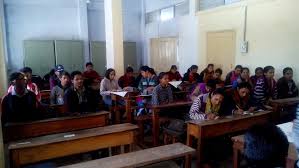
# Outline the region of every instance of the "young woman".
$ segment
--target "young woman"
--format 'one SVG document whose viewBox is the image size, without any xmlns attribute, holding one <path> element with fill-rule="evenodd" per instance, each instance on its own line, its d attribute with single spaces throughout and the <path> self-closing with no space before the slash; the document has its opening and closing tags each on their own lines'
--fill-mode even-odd
<svg viewBox="0 0 299 168">
<path fill-rule="evenodd" d="M 293 72 L 292 68 L 288 67 L 283 69 L 283 77 L 279 79 L 277 83 L 278 97 L 279 99 L 290 98 L 298 96 L 298 89 L 293 79 Z"/>
<path fill-rule="evenodd" d="M 202 79 L 203 83 L 207 83 L 209 81 L 207 80 L 213 79 L 214 69 L 214 64 L 208 64 L 208 66 L 200 73 L 201 81 Z"/>
<path fill-rule="evenodd" d="M 216 88 L 216 81 L 214 80 L 210 80 L 208 81 L 206 82 L 208 83 L 202 83 L 198 84 L 195 88 L 191 93 L 189 97 L 193 102 L 199 95 L 208 93 L 213 92 Z"/>
<path fill-rule="evenodd" d="M 238 84 L 236 88 L 235 89 L 231 89 L 227 91 L 226 92 L 224 104 L 224 107 L 226 114 L 230 115 L 231 114 L 242 114 L 245 112 L 243 111 L 248 111 L 252 112 L 256 109 L 253 107 L 252 106 L 250 100 L 250 94 L 251 86 L 249 83 L 245 82 Z"/>
<path fill-rule="evenodd" d="M 251 76 L 250 79 L 253 86 L 254 87 L 255 86 L 258 79 L 262 77 L 263 77 L 263 68 L 261 67 L 257 67 L 255 70 L 255 75 Z"/>
<path fill-rule="evenodd" d="M 237 65 L 234 70 L 227 74 L 225 81 L 225 85 L 232 85 L 235 80 L 237 80 L 237 79 L 239 76 L 241 72 L 242 68 L 242 67 L 241 65 Z"/>
<path fill-rule="evenodd" d="M 104 103 L 109 106 L 113 105 L 112 104 L 112 101 L 110 93 L 113 91 L 120 91 L 122 90 L 118 84 L 118 81 L 115 79 L 116 73 L 114 69 L 111 68 L 107 70 L 105 74 L 105 78 L 101 81 L 100 89 L 100 93 L 103 97 Z"/>
<path fill-rule="evenodd" d="M 133 88 L 135 84 L 135 79 L 133 75 L 134 70 L 133 69 L 132 67 L 127 67 L 126 69 L 126 73 L 122 76 L 119 78 L 118 83 L 121 88 L 124 88 L 129 87 Z"/>
<path fill-rule="evenodd" d="M 142 94 L 151 94 L 155 86 L 158 85 L 157 75 L 156 77 L 154 70 L 151 68 L 145 66 L 141 69 L 141 73 L 142 77 L 139 83 L 138 88 Z"/>
<path fill-rule="evenodd" d="M 169 81 L 181 81 L 182 79 L 181 75 L 180 74 L 177 70 L 177 66 L 176 65 L 172 65 L 170 71 L 167 73 L 169 78 Z"/>
<path fill-rule="evenodd" d="M 250 84 L 251 85 L 250 77 L 250 73 L 249 68 L 245 67 L 243 69 L 242 67 L 241 73 L 237 80 L 234 81 L 232 85 L 232 88 L 237 88 L 238 86 L 238 84 L 246 82 Z"/>
<path fill-rule="evenodd" d="M 53 88 L 52 87 L 50 98 L 50 102 L 53 106 L 55 104 L 59 105 L 63 105 L 64 103 L 63 99 L 64 97 L 64 93 L 70 86 L 70 74 L 67 72 L 65 71 L 61 73 L 59 78 L 60 82 L 60 83 Z"/>
<path fill-rule="evenodd" d="M 224 86 L 224 81 L 222 80 L 222 76 L 221 78 L 223 72 L 222 69 L 218 68 L 217 68 L 214 73 L 213 78 L 215 80 L 216 84 L 216 88 L 223 88 Z"/>
<path fill-rule="evenodd" d="M 223 101 L 224 97 L 224 94 L 222 89 L 217 89 L 213 92 L 209 93 L 198 96 L 198 97 L 193 103 L 189 112 L 189 118 L 193 120 L 213 120 L 218 119 L 221 105 Z"/>
<path fill-rule="evenodd" d="M 191 83 L 194 83 L 201 82 L 200 80 L 200 76 L 197 72 L 198 70 L 198 66 L 196 65 L 192 65 L 184 75 L 183 80 L 184 81 Z"/>
<path fill-rule="evenodd" d="M 153 90 L 152 97 L 152 104 L 155 105 L 166 104 L 172 102 L 173 102 L 173 94 L 171 88 L 168 83 L 169 82 L 169 78 L 167 73 L 161 72 L 159 75 L 159 80 L 160 84 L 156 86 Z"/>
<path fill-rule="evenodd" d="M 277 97 L 277 91 L 276 82 L 274 78 L 275 69 L 271 66 L 266 66 L 263 71 L 264 75 L 264 76 L 258 79 L 255 86 L 253 90 L 253 102 L 256 107 L 263 109 L 265 109 L 269 99 L 276 99 Z"/>
</svg>

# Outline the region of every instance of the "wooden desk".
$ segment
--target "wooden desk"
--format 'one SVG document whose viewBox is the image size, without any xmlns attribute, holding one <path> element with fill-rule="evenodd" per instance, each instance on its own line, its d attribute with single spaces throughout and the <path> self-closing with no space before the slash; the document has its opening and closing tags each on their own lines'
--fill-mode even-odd
<svg viewBox="0 0 299 168">
<path fill-rule="evenodd" d="M 159 105 L 151 105 L 147 107 L 152 109 L 152 120 L 153 126 L 152 130 L 153 134 L 153 146 L 158 146 L 159 144 L 159 132 L 160 128 L 159 119 L 159 113 L 161 109 L 169 109 L 179 107 L 186 106 L 190 106 L 192 105 L 192 101 L 185 101 L 181 102 L 174 102 L 169 104 Z"/>
<path fill-rule="evenodd" d="M 106 168 L 121 168 L 136 167 L 140 167 L 160 162 L 177 158 L 183 157 L 186 155 L 191 154 L 196 151 L 195 150 L 187 146 L 180 143 L 176 143 L 174 144 L 168 145 L 152 148 L 147 149 L 129 153 L 118 155 L 101 159 L 86 162 L 67 166 L 60 168 L 101 168 L 99 167 Z"/>
<path fill-rule="evenodd" d="M 225 117 L 222 117 L 217 120 L 203 121 L 198 121 L 192 120 L 188 122 L 187 123 L 187 143 L 185 143 L 189 146 L 192 146 L 193 138 L 197 138 L 197 153 L 198 157 L 197 162 L 198 160 L 197 166 L 199 167 L 201 166 L 202 154 L 202 150 L 204 142 L 203 141 L 208 138 L 211 138 L 227 134 L 245 130 L 247 129 L 254 124 L 265 123 L 271 120 L 271 113 L 273 112 L 267 111 L 263 111 L 265 112 L 260 112 L 256 113 L 253 115 L 237 115 Z M 186 162 L 186 163 L 188 167 L 191 163 Z M 190 157 L 192 156 L 187 156 Z"/>
<path fill-rule="evenodd" d="M 78 116 L 74 116 L 55 118 L 30 122 L 18 123 L 7 123 L 4 128 L 4 140 L 7 141 L 16 140 L 25 138 L 29 138 L 38 136 L 51 134 L 55 133 L 59 133 L 72 131 L 84 129 L 93 128 L 107 125 L 109 117 L 109 112 L 102 111 L 102 112 L 91 113 L 87 114 L 83 114 Z"/>
<path fill-rule="evenodd" d="M 233 145 L 233 166 L 234 168 L 238 168 L 239 166 L 239 154 L 244 151 L 244 135 L 242 135 L 238 136 L 232 137 Z M 294 166 L 297 160 L 298 160 L 298 156 L 296 148 L 294 144 L 292 143 L 290 143 L 289 148 L 288 155 L 286 159 L 286 168 L 294 168 Z"/>
<path fill-rule="evenodd" d="M 270 100 L 270 104 L 273 106 L 273 110 L 275 113 L 275 121 L 279 123 L 280 118 L 281 114 L 282 110 L 283 112 L 283 107 L 299 104 L 299 97 L 295 97 L 293 98 L 280 99 L 274 100 Z"/>
<path fill-rule="evenodd" d="M 135 125 L 127 123 L 128 124 L 123 124 L 101 127 L 96 128 L 77 131 L 65 133 L 56 134 L 33 138 L 25 140 L 13 142 L 8 144 L 8 148 L 12 159 L 12 168 L 18 168 L 22 165 L 24 165 L 41 161 L 51 159 L 82 153 L 93 151 L 105 148 L 114 147 L 124 145 L 132 145 L 135 141 L 135 132 L 138 127 Z"/>
</svg>

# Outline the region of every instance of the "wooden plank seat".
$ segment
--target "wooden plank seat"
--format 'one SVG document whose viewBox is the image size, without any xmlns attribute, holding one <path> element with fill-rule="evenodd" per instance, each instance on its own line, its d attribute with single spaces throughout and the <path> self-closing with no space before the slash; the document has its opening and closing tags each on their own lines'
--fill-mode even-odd
<svg viewBox="0 0 299 168">
<path fill-rule="evenodd" d="M 96 160 L 81 163 L 62 167 L 60 168 L 115 168 L 140 167 L 160 162 L 164 161 L 178 158 L 183 157 L 189 154 L 191 154 L 196 151 L 194 149 L 180 143 L 176 143 L 174 144 L 168 145 L 152 148 L 142 150 L 124 154 L 114 156 Z"/>
<path fill-rule="evenodd" d="M 9 141 L 27 138 L 57 133 L 67 132 L 72 131 L 79 130 L 104 126 L 108 124 L 109 112 L 101 111 L 101 112 L 82 114 L 78 116 L 71 116 L 55 118 L 48 119 L 29 122 L 15 123 L 7 123 L 3 129 L 4 131 L 4 140 Z"/>
<path fill-rule="evenodd" d="M 135 125 L 127 123 L 128 124 L 121 124 L 108 126 L 89 129 L 65 133 L 55 134 L 33 138 L 9 143 L 8 145 L 8 149 L 10 153 L 12 166 L 10 167 L 18 168 L 22 165 L 24 165 L 41 161 L 82 153 L 89 152 L 105 148 L 114 147 L 125 145 L 132 145 L 135 141 L 135 131 L 139 128 Z"/>
</svg>

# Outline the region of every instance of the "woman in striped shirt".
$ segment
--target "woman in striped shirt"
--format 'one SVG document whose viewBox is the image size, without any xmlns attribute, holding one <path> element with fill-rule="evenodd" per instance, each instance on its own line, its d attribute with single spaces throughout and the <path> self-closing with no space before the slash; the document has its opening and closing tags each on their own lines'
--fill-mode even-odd
<svg viewBox="0 0 299 168">
<path fill-rule="evenodd" d="M 194 101 L 189 112 L 189 118 L 193 120 L 214 120 L 218 118 L 221 105 L 223 101 L 224 97 L 224 93 L 222 89 L 217 89 L 211 93 L 203 94 L 201 95 L 196 99 Z"/>
</svg>

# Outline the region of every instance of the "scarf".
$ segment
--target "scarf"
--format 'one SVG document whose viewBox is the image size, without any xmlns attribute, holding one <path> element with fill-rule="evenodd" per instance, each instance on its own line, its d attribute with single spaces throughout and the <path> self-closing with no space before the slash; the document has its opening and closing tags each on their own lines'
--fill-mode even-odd
<svg viewBox="0 0 299 168">
<path fill-rule="evenodd" d="M 206 101 L 205 114 L 207 114 L 212 113 L 216 115 L 219 115 L 219 111 L 221 104 L 214 106 L 212 105 L 211 100 L 211 95 L 209 95 Z"/>
</svg>

